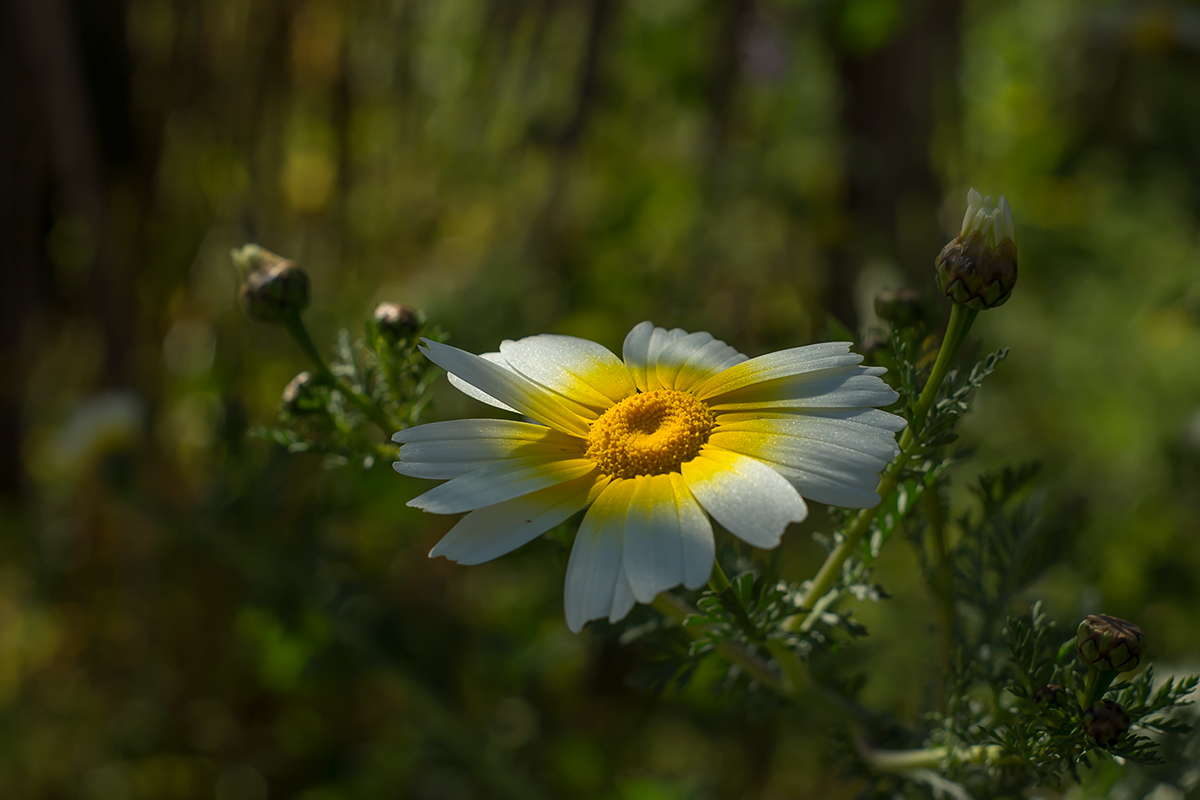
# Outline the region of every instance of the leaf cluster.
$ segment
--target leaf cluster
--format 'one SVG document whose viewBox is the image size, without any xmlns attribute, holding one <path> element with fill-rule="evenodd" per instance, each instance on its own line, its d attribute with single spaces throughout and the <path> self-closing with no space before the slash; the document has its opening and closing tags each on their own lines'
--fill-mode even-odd
<svg viewBox="0 0 1200 800">
<path fill-rule="evenodd" d="M 353 340 L 346 329 L 339 330 L 328 369 L 299 375 L 284 392 L 276 425 L 252 430 L 251 435 L 276 443 L 292 452 L 311 452 L 324 454 L 326 466 L 339 466 L 354 461 L 369 469 L 378 461 L 394 460 L 397 448 L 384 440 L 386 436 L 417 424 L 432 398 L 429 389 L 440 371 L 418 349 L 422 338 L 442 342 L 448 338 L 438 327 L 422 319 L 410 334 L 389 335 L 373 317 L 365 320 L 363 336 Z"/>
<path fill-rule="evenodd" d="M 947 776 L 964 785 L 984 782 L 990 786 L 1032 786 L 1061 787 L 1066 780 L 1080 781 L 1080 770 L 1090 769 L 1100 758 L 1148 765 L 1162 764 L 1157 741 L 1147 734 L 1186 734 L 1193 727 L 1178 713 L 1198 683 L 1198 678 L 1168 679 L 1157 686 L 1152 665 L 1130 680 L 1106 687 L 1113 674 L 1094 676 L 1075 658 L 1074 637 L 1065 640 L 1037 602 L 1026 616 L 1009 620 L 1004 632 L 1004 656 L 992 660 L 985 652 L 961 669 L 954 682 L 955 697 L 985 698 L 985 702 L 962 703 L 943 719 L 944 725 L 933 738 L 961 753 L 973 745 L 996 746 L 984 760 L 963 759 L 949 765 Z M 1104 698 L 1116 703 L 1129 716 L 1129 729 L 1108 745 L 1088 734 L 1086 712 Z M 973 789 L 975 796 L 1002 796 L 985 789 Z"/>
</svg>

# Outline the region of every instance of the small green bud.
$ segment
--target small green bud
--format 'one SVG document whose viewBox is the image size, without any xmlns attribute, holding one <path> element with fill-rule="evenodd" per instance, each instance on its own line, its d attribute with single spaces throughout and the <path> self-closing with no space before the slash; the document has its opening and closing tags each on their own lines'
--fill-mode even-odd
<svg viewBox="0 0 1200 800">
<path fill-rule="evenodd" d="M 423 316 L 420 311 L 404 304 L 389 302 L 383 302 L 378 305 L 373 313 L 373 319 L 383 337 L 393 344 L 403 338 L 411 336 L 419 330 L 423 322 Z"/>
<path fill-rule="evenodd" d="M 1130 728 L 1130 720 L 1128 714 L 1119 704 L 1107 699 L 1102 699 L 1087 709 L 1083 716 L 1084 729 L 1087 735 L 1100 746 L 1107 746 L 1116 742 Z"/>
<path fill-rule="evenodd" d="M 907 288 L 892 289 L 888 287 L 875 296 L 874 307 L 877 316 L 896 327 L 907 327 L 919 321 L 923 315 L 921 304 L 921 293 L 915 289 Z"/>
<path fill-rule="evenodd" d="M 1017 253 L 1015 223 L 1007 200 L 1002 195 L 994 208 L 991 197 L 984 197 L 974 189 L 968 192 L 968 205 L 959 236 L 946 245 L 937 258 L 935 268 L 938 286 L 954 302 L 975 310 L 995 308 L 1008 301 L 1017 279 Z"/>
<path fill-rule="evenodd" d="M 1076 648 L 1082 661 L 1087 665 L 1118 672 L 1133 670 L 1139 665 L 1145 637 L 1141 629 L 1132 622 L 1104 614 L 1094 614 L 1087 617 L 1079 625 L 1075 639 Z"/>
<path fill-rule="evenodd" d="M 309 304 L 309 284 L 307 275 L 293 262 L 253 244 L 249 244 L 231 252 L 234 263 L 245 276 L 240 291 L 241 301 L 248 316 L 260 322 L 280 322 L 304 309 Z"/>
<path fill-rule="evenodd" d="M 1065 689 L 1061 685 L 1053 683 L 1048 683 L 1039 688 L 1034 695 L 1034 702 L 1039 706 L 1064 706 L 1068 699 L 1068 695 Z"/>
<path fill-rule="evenodd" d="M 284 389 L 281 399 L 281 405 L 284 411 L 295 416 L 317 413 L 324 408 L 325 402 L 316 390 L 316 382 L 311 372 L 305 371 L 295 376 Z"/>
</svg>

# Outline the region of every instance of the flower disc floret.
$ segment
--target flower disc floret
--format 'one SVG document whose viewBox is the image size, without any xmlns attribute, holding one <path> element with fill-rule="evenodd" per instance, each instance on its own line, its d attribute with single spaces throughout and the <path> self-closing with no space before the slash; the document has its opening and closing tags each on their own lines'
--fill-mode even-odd
<svg viewBox="0 0 1200 800">
<path fill-rule="evenodd" d="M 594 422 L 588 434 L 586 455 L 598 465 L 603 473 L 616 478 L 629 478 L 678 472 L 682 464 L 693 459 L 708 440 L 715 424 L 715 416 L 708 406 L 690 394 L 674 390 L 657 390 L 636 394 L 617 403 Z"/>
</svg>

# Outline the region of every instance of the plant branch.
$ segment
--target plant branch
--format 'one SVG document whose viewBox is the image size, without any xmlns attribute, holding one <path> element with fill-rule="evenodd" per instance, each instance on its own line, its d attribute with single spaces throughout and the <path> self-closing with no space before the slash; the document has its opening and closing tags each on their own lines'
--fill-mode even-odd
<svg viewBox="0 0 1200 800">
<path fill-rule="evenodd" d="M 322 358 L 298 312 L 293 312 L 283 321 L 287 330 L 297 344 L 310 360 L 323 380 L 327 382 L 357 408 L 386 434 L 399 430 L 403 427 L 389 418 L 380 407 L 336 376 Z"/>
<path fill-rule="evenodd" d="M 801 601 L 801 606 L 809 611 L 802 611 L 785 621 L 784 626 L 787 630 L 808 630 L 817 619 L 810 611 L 833 585 L 845 562 L 852 554 L 869 530 L 880 505 L 895 489 L 907 464 L 921 446 L 919 434 L 923 428 L 925 419 L 936 398 L 956 353 L 978 313 L 955 303 L 935 364 L 913 411 L 912 417 L 899 442 L 900 453 L 883 474 L 877 488 L 880 504 L 860 511 L 849 525 L 840 544 L 831 551 L 810 584 Z"/>
</svg>

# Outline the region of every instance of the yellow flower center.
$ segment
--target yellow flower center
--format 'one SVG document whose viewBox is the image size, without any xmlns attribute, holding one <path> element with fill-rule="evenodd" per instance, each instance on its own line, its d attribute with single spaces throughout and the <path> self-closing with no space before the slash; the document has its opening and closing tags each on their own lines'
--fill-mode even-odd
<svg viewBox="0 0 1200 800">
<path fill-rule="evenodd" d="M 681 464 L 695 457 L 706 442 L 715 424 L 715 416 L 707 406 L 692 395 L 674 390 L 656 390 L 631 396 L 616 404 L 593 423 L 587 437 L 587 455 L 608 475 L 619 478 L 630 478 L 641 475 L 657 475 L 679 470 Z"/>
</svg>

